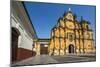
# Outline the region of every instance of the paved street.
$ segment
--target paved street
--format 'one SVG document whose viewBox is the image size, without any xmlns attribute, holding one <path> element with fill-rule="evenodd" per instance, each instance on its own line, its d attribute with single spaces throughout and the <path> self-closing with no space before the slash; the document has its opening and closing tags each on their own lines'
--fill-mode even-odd
<svg viewBox="0 0 100 67">
<path fill-rule="evenodd" d="M 86 62 L 91 61 L 95 61 L 96 60 L 95 55 L 82 55 L 78 56 L 74 55 L 70 55 L 68 56 L 53 56 L 52 58 L 56 60 L 57 61 L 59 62 L 57 63 L 69 63 L 80 62 L 84 62 L 85 61 Z"/>
<path fill-rule="evenodd" d="M 31 57 L 31 58 L 15 63 L 11 65 L 13 66 L 18 65 L 16 66 L 23 65 L 35 65 L 39 64 L 37 65 L 44 64 L 48 64 L 61 63 L 71 63 L 78 62 L 82 62 L 87 61 L 85 62 L 91 61 L 95 61 L 96 60 L 95 55 L 78 55 L 80 56 L 75 55 L 71 55 L 57 56 L 52 56 L 44 55 L 42 55 L 40 56 Z"/>
</svg>

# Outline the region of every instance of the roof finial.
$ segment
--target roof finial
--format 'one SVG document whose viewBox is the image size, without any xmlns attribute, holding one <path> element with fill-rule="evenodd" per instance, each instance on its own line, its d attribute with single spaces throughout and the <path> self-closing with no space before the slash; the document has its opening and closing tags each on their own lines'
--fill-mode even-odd
<svg viewBox="0 0 100 67">
<path fill-rule="evenodd" d="M 71 11 L 71 8 L 69 8 L 68 11 Z"/>
</svg>

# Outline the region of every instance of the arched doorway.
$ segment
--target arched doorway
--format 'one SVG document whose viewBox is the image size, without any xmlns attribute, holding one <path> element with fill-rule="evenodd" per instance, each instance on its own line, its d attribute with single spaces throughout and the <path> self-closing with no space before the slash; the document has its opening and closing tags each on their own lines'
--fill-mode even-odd
<svg viewBox="0 0 100 67">
<path fill-rule="evenodd" d="M 18 38 L 20 34 L 21 33 L 17 30 L 19 29 L 13 28 L 12 27 L 11 38 L 12 38 L 11 41 L 11 46 L 12 50 L 11 48 L 12 55 L 11 60 L 12 58 L 12 62 L 17 61 L 17 56 L 18 44 Z"/>
<path fill-rule="evenodd" d="M 69 46 L 69 53 L 74 53 L 74 46 L 75 45 L 71 44 Z"/>
</svg>

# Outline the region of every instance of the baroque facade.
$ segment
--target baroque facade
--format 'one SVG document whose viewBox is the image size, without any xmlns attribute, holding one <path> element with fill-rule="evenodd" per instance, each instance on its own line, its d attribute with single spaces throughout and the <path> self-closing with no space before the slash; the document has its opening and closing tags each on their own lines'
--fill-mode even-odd
<svg viewBox="0 0 100 67">
<path fill-rule="evenodd" d="M 48 48 L 49 54 L 50 55 L 59 55 L 74 54 L 79 54 L 90 53 L 94 53 L 95 51 L 95 45 L 93 37 L 93 30 L 92 30 L 89 22 L 81 18 L 81 21 L 80 22 L 76 20 L 76 15 L 72 13 L 71 9 L 68 10 L 68 11 L 64 13 L 63 17 L 59 18 L 58 21 L 57 25 L 54 26 L 54 29 L 53 27 L 51 31 L 51 35 L 50 44 Z"/>
</svg>

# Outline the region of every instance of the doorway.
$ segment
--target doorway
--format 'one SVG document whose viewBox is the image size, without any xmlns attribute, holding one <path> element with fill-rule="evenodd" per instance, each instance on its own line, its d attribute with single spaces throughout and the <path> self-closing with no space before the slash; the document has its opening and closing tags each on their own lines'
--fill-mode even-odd
<svg viewBox="0 0 100 67">
<path fill-rule="evenodd" d="M 40 54 L 48 54 L 48 45 L 44 44 L 40 44 Z"/>
<path fill-rule="evenodd" d="M 75 45 L 71 44 L 69 46 L 69 53 L 74 53 L 74 46 Z"/>
<path fill-rule="evenodd" d="M 12 28 L 11 37 L 12 38 L 11 41 L 11 46 L 12 50 L 11 48 L 12 56 L 12 62 L 17 61 L 17 56 L 18 44 L 18 38 L 20 34 L 18 30 L 16 28 Z"/>
</svg>

